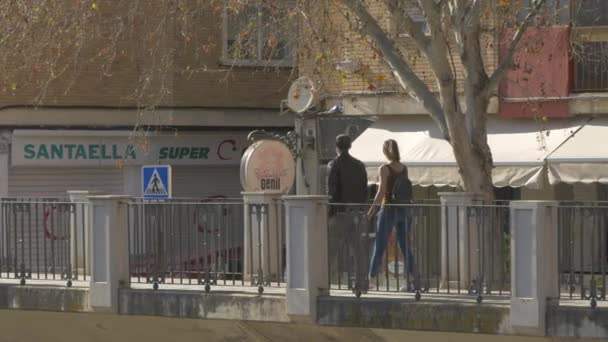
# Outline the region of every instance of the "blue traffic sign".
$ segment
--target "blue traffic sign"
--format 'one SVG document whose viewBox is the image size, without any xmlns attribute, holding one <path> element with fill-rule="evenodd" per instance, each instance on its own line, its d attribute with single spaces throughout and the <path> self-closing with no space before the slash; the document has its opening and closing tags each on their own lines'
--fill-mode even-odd
<svg viewBox="0 0 608 342">
<path fill-rule="evenodd" d="M 153 200 L 153 199 L 158 200 L 171 198 L 171 167 L 168 165 L 158 165 L 154 166 L 142 166 L 142 194 L 144 199 Z"/>
</svg>

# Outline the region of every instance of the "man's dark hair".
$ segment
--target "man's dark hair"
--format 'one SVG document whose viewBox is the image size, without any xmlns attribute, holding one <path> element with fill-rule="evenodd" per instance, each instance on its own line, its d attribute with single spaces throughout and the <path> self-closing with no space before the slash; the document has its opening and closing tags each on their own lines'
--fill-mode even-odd
<svg viewBox="0 0 608 342">
<path fill-rule="evenodd" d="M 350 136 L 342 134 L 336 137 L 336 146 L 339 150 L 344 152 L 349 150 L 351 147 L 351 140 Z"/>
</svg>

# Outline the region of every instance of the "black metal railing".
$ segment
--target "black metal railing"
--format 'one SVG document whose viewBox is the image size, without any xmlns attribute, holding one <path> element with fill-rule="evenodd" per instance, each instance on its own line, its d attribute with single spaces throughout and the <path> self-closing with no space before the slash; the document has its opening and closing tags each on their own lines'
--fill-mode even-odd
<svg viewBox="0 0 608 342">
<path fill-rule="evenodd" d="M 606 301 L 606 284 L 608 268 L 608 203 L 599 203 L 573 204 L 563 204 L 557 207 L 558 226 L 559 276 L 560 299 L 568 299 L 589 300 L 592 307 L 596 306 L 599 300 Z"/>
<path fill-rule="evenodd" d="M 445 236 L 445 241 L 453 241 L 455 237 L 459 242 L 452 249 L 456 248 L 456 272 L 457 278 L 455 291 L 460 294 L 464 291 L 468 294 L 476 296 L 478 302 L 481 302 L 484 296 L 510 296 L 511 280 L 511 254 L 510 211 L 509 203 L 504 201 L 498 201 L 494 205 L 472 205 L 456 207 L 457 215 L 456 220 L 447 220 L 447 227 L 443 230 L 452 233 Z M 447 249 L 445 253 L 447 267 L 454 267 L 448 261 L 451 253 Z M 443 207 L 444 214 L 449 213 L 450 207 Z M 450 294 L 450 287 L 446 290 Z M 446 286 L 450 286 L 449 280 Z"/>
<path fill-rule="evenodd" d="M 574 56 L 574 92 L 587 92 L 608 91 L 608 41 L 595 41 L 593 42 L 582 42 L 577 44 L 573 50 Z"/>
<path fill-rule="evenodd" d="M 72 282 L 78 280 L 84 281 L 88 279 L 89 267 L 89 248 L 87 238 L 85 217 L 86 203 L 76 203 L 61 199 L 40 198 L 36 199 L 14 198 L 5 198 L 0 200 L 0 278 L 19 279 L 23 286 L 29 279 L 38 280 L 61 280 L 66 282 L 67 286 L 72 286 Z"/>
<path fill-rule="evenodd" d="M 480 303 L 484 296 L 505 296 L 510 294 L 510 258 L 509 205 L 446 206 L 425 203 L 389 206 L 371 222 L 365 216 L 370 204 L 330 205 L 329 228 L 329 273 L 330 288 L 340 290 L 350 289 L 358 296 L 369 291 L 394 292 L 412 292 L 418 300 L 424 293 L 474 295 Z M 387 224 L 393 226 L 379 230 L 378 221 L 381 216 L 392 216 Z M 377 271 L 371 267 L 375 248 L 386 247 L 383 254 L 376 252 Z"/>
<path fill-rule="evenodd" d="M 215 199 L 211 201 L 180 200 L 162 201 L 150 201 L 136 200 L 128 203 L 130 272 L 132 283 L 149 283 L 157 290 L 160 284 L 187 285 L 202 285 L 207 292 L 214 286 L 256 286 L 261 293 L 266 286 L 281 285 L 283 280 L 283 251 L 284 241 L 279 220 L 282 216 L 281 205 L 255 204 L 246 204 L 232 200 L 221 200 Z"/>
</svg>

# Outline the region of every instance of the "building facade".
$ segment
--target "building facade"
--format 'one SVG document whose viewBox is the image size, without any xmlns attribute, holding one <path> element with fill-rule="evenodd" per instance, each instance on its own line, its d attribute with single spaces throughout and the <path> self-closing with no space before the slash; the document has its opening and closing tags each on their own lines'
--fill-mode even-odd
<svg viewBox="0 0 608 342">
<path fill-rule="evenodd" d="M 606 132 L 606 114 L 608 110 L 608 88 L 606 68 L 606 12 L 602 1 L 574 1 L 548 1 L 547 10 L 540 14 L 544 21 L 530 28 L 522 40 L 514 59 L 514 66 L 501 83 L 488 108 L 488 142 L 492 150 L 495 164 L 493 175 L 497 198 L 505 199 L 606 200 L 607 156 L 592 145 Z M 395 138 L 401 146 L 402 159 L 409 167 L 419 198 L 435 198 L 437 192 L 459 189 L 461 182 L 450 145 L 441 139 L 439 131 L 420 103 L 405 93 L 397 84 L 376 50 L 349 27 L 347 21 L 336 19 L 331 27 L 323 26 L 329 31 L 342 32 L 334 49 L 325 56 L 318 57 L 327 51 L 322 42 L 311 40 L 309 44 L 301 44 L 299 65 L 301 74 L 312 78 L 318 82 L 326 108 L 341 105 L 345 115 L 373 117 L 376 122 L 354 141 L 352 153 L 367 164 L 371 183 L 376 181 L 378 166 L 385 161 L 380 148 L 384 139 Z M 380 1 L 366 6 L 400 49 L 414 71 L 433 91 L 437 91 L 436 81 L 428 63 Z M 494 70 L 505 51 L 505 44 L 514 34 L 508 25 L 498 31 L 490 15 L 497 4 L 489 0 L 485 9 L 481 38 L 482 55 L 488 74 Z M 463 92 L 463 71 L 458 58 L 454 58 L 454 67 L 459 78 L 458 91 Z M 412 9 L 411 18 L 427 32 L 424 16 Z M 523 16 L 529 5 L 524 2 L 513 2 L 522 8 L 514 15 Z M 319 192 L 323 192 L 322 185 L 323 176 L 318 176 Z M 321 159 L 319 175 L 324 174 L 323 165 L 327 161 Z"/>
<path fill-rule="evenodd" d="M 245 25 L 243 19 L 225 9 L 211 4 L 188 17 L 194 29 L 185 35 L 176 23 L 181 18 L 178 11 L 163 7 L 168 1 L 140 3 L 142 14 L 131 22 L 142 26 L 117 38 L 113 60 L 103 67 L 97 66 L 94 57 L 112 46 L 102 39 L 85 41 L 78 71 L 63 74 L 49 81 L 45 75 L 27 75 L 0 89 L 0 126 L 2 140 L 0 146 L 0 197 L 66 197 L 66 190 L 83 190 L 141 196 L 141 166 L 145 164 L 168 164 L 173 166 L 174 197 L 240 196 L 239 165 L 242 152 L 248 146 L 247 133 L 257 129 L 285 131 L 293 127 L 293 117 L 279 114 L 281 101 L 285 98 L 292 72 L 291 47 L 285 47 L 276 59 L 263 60 L 254 54 L 236 57 L 229 54 L 229 48 L 235 38 L 234 26 Z M 128 11 L 120 6 L 131 6 L 131 2 L 117 0 L 86 9 L 100 13 L 89 20 L 129 22 Z M 153 42 L 149 50 L 141 50 L 147 38 Z M 149 37 L 155 30 L 162 33 L 162 37 Z"/>
</svg>

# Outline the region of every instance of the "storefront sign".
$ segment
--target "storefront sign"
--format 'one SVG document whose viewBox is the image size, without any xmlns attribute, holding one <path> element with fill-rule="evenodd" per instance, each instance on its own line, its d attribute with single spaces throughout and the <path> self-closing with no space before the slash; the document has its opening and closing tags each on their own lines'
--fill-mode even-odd
<svg viewBox="0 0 608 342">
<path fill-rule="evenodd" d="M 292 155 L 288 147 L 283 142 L 272 140 L 263 140 L 255 143 L 248 148 L 242 157 L 241 166 L 241 181 L 244 191 L 251 192 L 284 193 L 288 193 L 292 186 L 295 178 L 295 163 Z"/>
<path fill-rule="evenodd" d="M 243 151 L 247 146 L 245 133 L 205 133 L 172 135 L 164 134 L 153 134 L 146 137 L 137 137 L 130 132 L 78 131 L 31 131 L 14 131 L 13 136 L 11 154 L 13 166 L 113 166 L 118 164 L 127 165 L 160 164 L 185 165 L 234 165 L 238 164 Z"/>
</svg>

